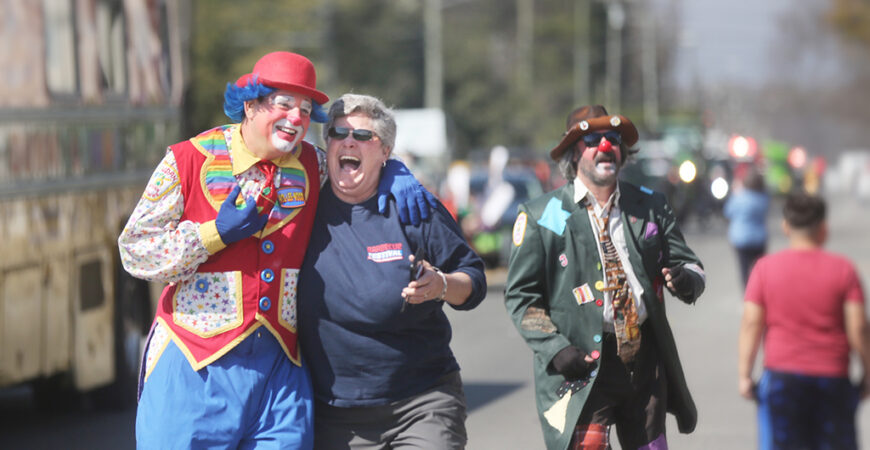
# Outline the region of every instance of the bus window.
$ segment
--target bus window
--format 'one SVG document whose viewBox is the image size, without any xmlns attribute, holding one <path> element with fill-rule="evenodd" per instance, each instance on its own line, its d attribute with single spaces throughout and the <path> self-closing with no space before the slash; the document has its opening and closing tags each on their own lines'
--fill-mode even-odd
<svg viewBox="0 0 870 450">
<path fill-rule="evenodd" d="M 99 56 L 100 80 L 103 84 L 104 90 L 108 93 L 123 95 L 126 90 L 126 83 L 124 37 L 126 33 L 124 24 L 123 13 L 120 2 L 103 0 L 97 3 L 96 14 L 96 23 L 99 45 L 98 50 Z"/>
<path fill-rule="evenodd" d="M 76 70 L 75 59 L 76 53 L 72 6 L 71 0 L 43 0 L 43 18 L 45 22 L 45 51 L 46 79 L 49 90 L 52 94 L 69 95 L 76 93 Z"/>
</svg>

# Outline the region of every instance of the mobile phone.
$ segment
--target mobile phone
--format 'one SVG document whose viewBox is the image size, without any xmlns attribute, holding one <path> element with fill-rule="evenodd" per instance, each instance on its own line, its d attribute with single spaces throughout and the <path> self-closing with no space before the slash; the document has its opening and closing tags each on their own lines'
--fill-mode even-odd
<svg viewBox="0 0 870 450">
<path fill-rule="evenodd" d="M 414 261 L 409 265 L 409 269 L 410 281 L 414 281 L 418 279 L 422 274 L 424 269 L 422 262 L 425 258 L 425 254 L 421 245 L 414 254 Z M 404 300 L 400 312 L 404 312 L 408 301 Z"/>
<path fill-rule="evenodd" d="M 414 261 L 409 265 L 410 273 L 410 281 L 414 281 L 418 279 L 422 274 L 424 269 L 422 262 L 425 258 L 425 254 L 422 246 L 417 249 L 414 255 Z"/>
</svg>

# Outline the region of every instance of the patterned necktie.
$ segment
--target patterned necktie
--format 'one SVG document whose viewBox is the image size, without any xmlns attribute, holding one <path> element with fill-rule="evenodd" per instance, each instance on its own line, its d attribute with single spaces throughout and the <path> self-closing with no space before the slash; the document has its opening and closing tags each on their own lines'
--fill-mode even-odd
<svg viewBox="0 0 870 450">
<path fill-rule="evenodd" d="M 599 240 L 604 258 L 604 263 L 606 286 L 603 290 L 611 292 L 611 297 L 615 335 L 617 339 L 617 352 L 624 363 L 632 362 L 640 346 L 641 338 L 635 300 L 622 265 L 615 247 L 611 241 L 609 229 L 609 221 L 612 205 L 606 210 L 603 218 L 598 217 L 594 212 L 591 202 L 587 201 L 587 210 L 591 212 L 596 221 L 599 231 Z"/>
<path fill-rule="evenodd" d="M 275 204 L 277 197 L 277 193 L 274 184 L 275 173 L 277 166 L 273 163 L 269 161 L 264 161 L 260 160 L 255 166 L 262 172 L 265 177 L 265 180 L 260 194 L 257 199 L 258 212 L 261 214 L 270 212 Z"/>
</svg>

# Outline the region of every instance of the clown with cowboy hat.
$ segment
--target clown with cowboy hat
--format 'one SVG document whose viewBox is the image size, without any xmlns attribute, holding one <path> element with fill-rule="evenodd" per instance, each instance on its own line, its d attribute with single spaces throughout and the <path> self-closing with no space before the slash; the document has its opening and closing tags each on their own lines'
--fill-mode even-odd
<svg viewBox="0 0 870 450">
<path fill-rule="evenodd" d="M 638 139 L 638 131 L 628 117 L 608 113 L 601 104 L 581 107 L 568 114 L 567 130 L 550 153 L 568 184 L 521 205 L 513 230 L 513 244 L 505 290 L 505 304 L 517 329 L 534 352 L 537 407 L 548 449 L 609 448 L 610 427 L 614 424 L 622 449 L 666 449 L 665 412 L 675 414 L 680 432 L 691 433 L 697 421 L 695 405 L 688 390 L 665 311 L 664 287 L 685 303 L 694 303 L 704 290 L 705 275 L 700 261 L 687 245 L 663 194 L 618 180 L 618 175 Z"/>
<path fill-rule="evenodd" d="M 297 344 L 296 281 L 310 236 L 320 190 L 326 178 L 325 153 L 303 140 L 312 121 L 325 123 L 327 95 L 317 89 L 314 65 L 302 55 L 282 51 L 267 54 L 258 60 L 251 71 L 226 86 L 224 112 L 234 123 L 214 128 L 170 147 L 148 183 L 118 242 L 125 270 L 142 279 L 168 283 L 160 299 L 142 362 L 136 428 L 138 448 L 251 447 L 265 440 L 281 448 L 311 448 L 313 444 L 311 383 Z M 392 160 L 385 165 L 378 196 L 395 195 L 399 204 L 413 205 L 403 221 L 424 219 L 434 200 L 400 162 Z"/>
</svg>

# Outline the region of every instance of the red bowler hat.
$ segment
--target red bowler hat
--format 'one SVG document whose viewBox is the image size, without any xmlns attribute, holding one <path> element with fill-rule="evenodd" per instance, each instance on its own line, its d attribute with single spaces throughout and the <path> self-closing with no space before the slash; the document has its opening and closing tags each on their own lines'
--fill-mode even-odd
<svg viewBox="0 0 870 450">
<path fill-rule="evenodd" d="M 637 129 L 627 117 L 620 115 L 609 115 L 604 107 L 600 105 L 590 105 L 579 108 L 571 113 L 568 118 L 567 129 L 558 145 L 550 151 L 551 159 L 558 161 L 566 150 L 570 148 L 585 135 L 595 132 L 616 131 L 621 134 L 624 149 L 629 148 L 637 142 L 638 138 Z"/>
<path fill-rule="evenodd" d="M 234 83 L 239 87 L 245 87 L 256 75 L 256 80 L 268 87 L 296 92 L 306 95 L 322 106 L 329 101 L 329 97 L 316 89 L 316 75 L 314 67 L 310 60 L 301 55 L 290 52 L 279 51 L 267 54 L 258 60 L 251 73 L 242 76 Z"/>
</svg>

